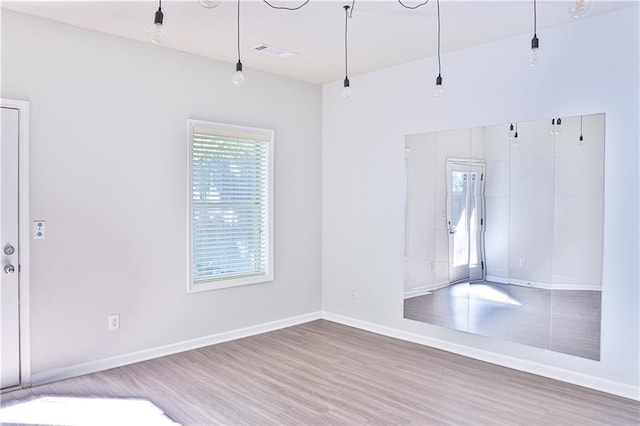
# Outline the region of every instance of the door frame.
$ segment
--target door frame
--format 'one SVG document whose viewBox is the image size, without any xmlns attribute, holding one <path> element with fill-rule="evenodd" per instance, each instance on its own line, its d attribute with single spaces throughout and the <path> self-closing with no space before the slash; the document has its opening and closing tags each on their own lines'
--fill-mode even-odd
<svg viewBox="0 0 640 426">
<path fill-rule="evenodd" d="M 31 234 L 30 215 L 29 157 L 30 136 L 29 132 L 30 126 L 30 106 L 28 101 L 0 98 L 1 106 L 18 110 L 19 115 L 18 164 L 18 230 L 19 236 L 18 240 L 19 274 L 19 328 L 20 350 L 20 382 L 18 386 L 23 388 L 31 386 L 30 328 L 30 238 Z M 6 388 L 9 390 L 14 388 Z"/>
</svg>

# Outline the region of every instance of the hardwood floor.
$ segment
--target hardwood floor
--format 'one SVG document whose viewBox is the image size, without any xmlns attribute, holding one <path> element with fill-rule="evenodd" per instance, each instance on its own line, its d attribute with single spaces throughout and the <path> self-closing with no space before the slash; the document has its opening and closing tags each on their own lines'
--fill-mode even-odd
<svg viewBox="0 0 640 426">
<path fill-rule="evenodd" d="M 405 299 L 404 304 L 404 317 L 410 319 L 481 335 L 542 348 L 595 360 L 600 360 L 601 308 L 601 292 L 582 290 L 548 290 L 538 288 L 481 281 L 473 283 L 458 283 L 433 291 L 428 294 Z"/>
<path fill-rule="evenodd" d="M 374 334 L 323 320 L 301 325 L 162 358 L 2 395 L 2 405 L 7 406 L 44 396 L 79 396 L 145 398 L 154 403 L 172 419 L 182 424 L 409 424 L 432 425 L 459 424 L 585 425 L 589 424 L 636 425 L 640 424 L 640 403 L 635 401 L 494 365 L 419 345 Z"/>
</svg>

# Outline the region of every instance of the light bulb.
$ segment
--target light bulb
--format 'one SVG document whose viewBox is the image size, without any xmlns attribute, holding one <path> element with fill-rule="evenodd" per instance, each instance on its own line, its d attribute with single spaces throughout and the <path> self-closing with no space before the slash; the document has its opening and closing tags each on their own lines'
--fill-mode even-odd
<svg viewBox="0 0 640 426">
<path fill-rule="evenodd" d="M 352 93 L 350 87 L 350 82 L 348 78 L 345 78 L 343 85 L 342 96 L 343 99 L 351 99 L 352 95 Z"/>
<path fill-rule="evenodd" d="M 556 121 L 555 135 L 559 135 L 561 133 L 562 129 L 562 122 L 561 118 L 558 118 Z"/>
<path fill-rule="evenodd" d="M 244 76 L 242 72 L 243 71 L 238 71 L 234 73 L 232 77 L 232 81 L 233 85 L 239 87 L 243 85 L 245 80 Z"/>
<path fill-rule="evenodd" d="M 166 37 L 166 33 L 165 32 L 162 24 L 160 23 L 156 23 L 149 29 L 147 33 L 148 37 L 149 40 L 154 43 L 160 43 L 164 41 Z"/>
<path fill-rule="evenodd" d="M 443 95 L 442 78 L 439 74 L 436 80 L 436 84 L 434 88 L 433 95 L 436 99 L 440 99 Z"/>
<path fill-rule="evenodd" d="M 514 135 L 511 139 L 513 145 L 516 146 L 518 143 L 518 135 L 517 130 L 514 134 Z"/>
<path fill-rule="evenodd" d="M 236 71 L 233 75 L 232 78 L 232 82 L 234 86 L 239 87 L 243 85 L 245 80 L 242 70 L 242 64 L 239 59 L 236 65 Z"/>
<path fill-rule="evenodd" d="M 152 27 L 147 31 L 147 35 L 149 40 L 154 43 L 160 43 L 165 40 L 166 35 L 163 26 L 163 13 L 159 7 L 155 14 L 154 23 Z"/>
<path fill-rule="evenodd" d="M 198 0 L 198 3 L 202 6 L 209 9 L 217 7 L 220 4 L 221 0 Z"/>
<path fill-rule="evenodd" d="M 583 146 L 585 142 L 584 141 L 583 135 L 580 135 L 578 142 L 578 146 L 581 147 Z"/>
<path fill-rule="evenodd" d="M 514 137 L 514 126 L 511 122 L 509 129 L 508 135 L 510 140 L 512 140 Z"/>
<path fill-rule="evenodd" d="M 575 0 L 571 2 L 568 8 L 569 14 L 575 18 L 579 18 L 583 17 L 588 14 L 591 9 L 591 2 L 588 0 Z"/>
<path fill-rule="evenodd" d="M 542 59 L 542 55 L 539 49 L 539 40 L 535 34 L 531 41 L 531 50 L 529 58 L 529 64 L 533 67 L 540 63 Z"/>
<path fill-rule="evenodd" d="M 555 119 L 552 119 L 550 128 L 549 132 L 551 135 L 555 135 L 557 134 L 556 127 L 556 123 Z"/>
</svg>

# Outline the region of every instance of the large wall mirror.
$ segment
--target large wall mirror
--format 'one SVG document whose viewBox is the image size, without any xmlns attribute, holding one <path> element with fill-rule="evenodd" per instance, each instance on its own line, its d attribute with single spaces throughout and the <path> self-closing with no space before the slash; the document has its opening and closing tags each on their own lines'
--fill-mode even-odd
<svg viewBox="0 0 640 426">
<path fill-rule="evenodd" d="M 595 114 L 432 133 L 411 135 L 405 138 L 406 168 L 405 274 L 404 311 L 405 318 L 596 360 L 600 359 L 601 286 L 602 280 L 605 115 Z"/>
</svg>

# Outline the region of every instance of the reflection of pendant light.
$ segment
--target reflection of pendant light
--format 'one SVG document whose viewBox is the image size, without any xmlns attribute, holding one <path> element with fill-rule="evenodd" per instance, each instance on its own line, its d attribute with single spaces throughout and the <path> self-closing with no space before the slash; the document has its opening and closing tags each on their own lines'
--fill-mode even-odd
<svg viewBox="0 0 640 426">
<path fill-rule="evenodd" d="M 232 81 L 233 85 L 239 87 L 243 85 L 245 79 L 242 70 L 242 64 L 240 58 L 240 0 L 237 0 L 237 41 L 238 61 L 236 65 L 236 71 L 232 77 Z"/>
<path fill-rule="evenodd" d="M 580 135 L 578 140 L 578 144 L 580 147 L 584 145 L 583 130 L 583 116 L 581 116 L 580 119 Z"/>
<path fill-rule="evenodd" d="M 509 138 L 513 145 L 516 145 L 518 141 L 518 137 L 517 122 L 516 121 L 515 126 L 515 128 L 513 123 L 510 124 L 509 133 Z"/>
<path fill-rule="evenodd" d="M 575 0 L 571 2 L 568 8 L 569 14 L 575 18 L 579 18 L 583 17 L 588 14 L 591 8 L 591 1 L 587 0 Z"/>
<path fill-rule="evenodd" d="M 154 43 L 160 43 L 165 40 L 166 35 L 163 26 L 163 13 L 161 9 L 161 0 L 159 0 L 159 7 L 155 14 L 154 23 L 152 27 L 147 31 L 147 35 L 149 40 Z"/>
<path fill-rule="evenodd" d="M 531 52 L 529 58 L 529 64 L 533 67 L 540 63 L 542 59 L 542 56 L 539 49 L 539 40 L 537 36 L 537 5 L 536 0 L 533 0 L 534 10 L 534 35 L 531 41 Z"/>
<path fill-rule="evenodd" d="M 202 6 L 209 9 L 217 7 L 220 4 L 221 0 L 198 0 L 198 3 Z"/>
<path fill-rule="evenodd" d="M 350 82 L 348 76 L 348 24 L 349 12 L 350 6 L 346 5 L 344 6 L 345 14 L 345 31 L 344 35 L 345 57 L 345 78 L 343 84 L 342 98 L 346 99 L 350 99 L 352 95 L 350 87 Z"/>
<path fill-rule="evenodd" d="M 559 135 L 561 132 L 561 128 L 562 122 L 561 118 L 556 118 L 558 119 L 553 118 L 551 122 L 550 133 L 552 135 Z"/>
<path fill-rule="evenodd" d="M 440 48 L 441 44 L 440 39 L 441 39 L 440 34 L 441 34 L 440 23 L 440 7 L 439 0 L 437 0 L 437 49 L 438 71 L 438 75 L 436 79 L 436 84 L 433 92 L 433 96 L 437 99 L 441 98 L 443 93 L 441 71 L 441 61 Z"/>
</svg>

